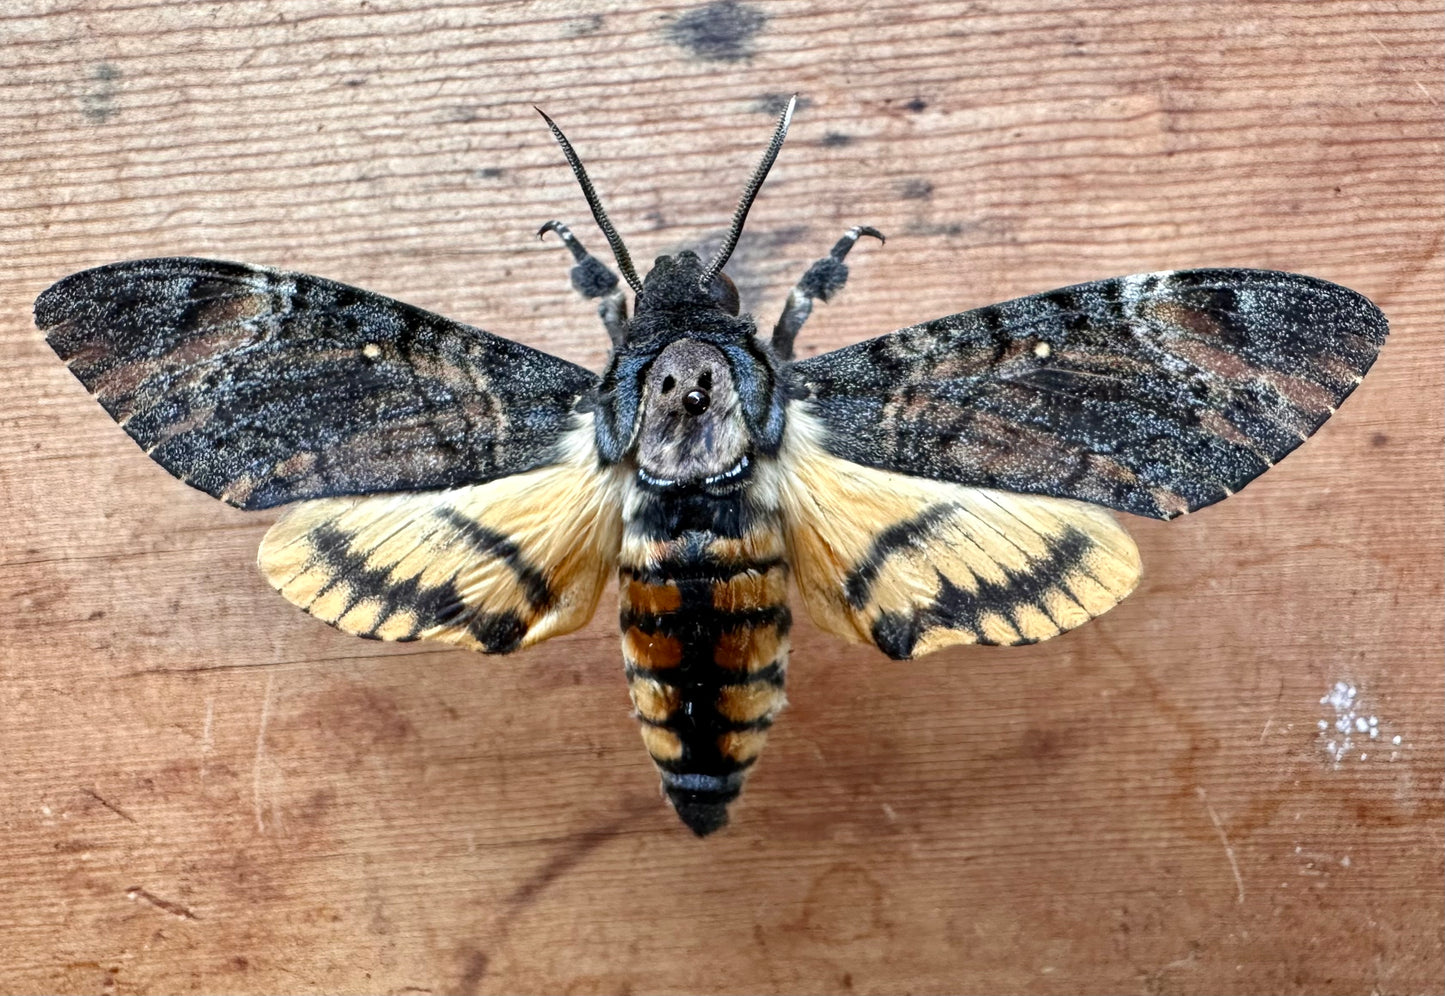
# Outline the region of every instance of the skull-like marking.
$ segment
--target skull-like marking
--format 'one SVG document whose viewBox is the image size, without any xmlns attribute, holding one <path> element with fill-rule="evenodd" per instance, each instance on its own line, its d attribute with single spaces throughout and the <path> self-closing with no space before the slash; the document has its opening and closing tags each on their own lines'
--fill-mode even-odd
<svg viewBox="0 0 1445 996">
<path fill-rule="evenodd" d="M 680 486 L 717 483 L 714 479 L 729 477 L 742 464 L 750 443 L 730 366 L 719 348 L 697 340 L 682 339 L 665 348 L 651 366 L 646 378 L 636 458 L 642 480 L 656 486 Z"/>
</svg>

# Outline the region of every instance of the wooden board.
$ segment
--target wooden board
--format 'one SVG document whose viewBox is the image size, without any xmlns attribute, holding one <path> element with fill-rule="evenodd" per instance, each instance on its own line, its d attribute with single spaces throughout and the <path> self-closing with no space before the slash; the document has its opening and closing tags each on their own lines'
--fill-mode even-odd
<svg viewBox="0 0 1445 996">
<path fill-rule="evenodd" d="M 0 293 L 0 815 L 0 989 L 9 992 L 1441 992 L 1442 978 L 1442 703 L 1442 70 L 1440 2 L 1122 4 L 1118 2 L 576 5 L 555 3 L 19 2 L 0 11 L 0 235 L 6 272 Z M 1383 306 L 1395 329 L 1374 371 L 1317 437 L 1238 498 L 1172 524 L 1129 520 L 1145 559 L 1145 583 L 1123 606 L 1073 634 L 1029 649 L 956 649 L 902 665 L 797 624 L 788 709 L 726 832 L 695 840 L 665 807 L 628 711 L 610 594 L 589 628 L 509 659 L 352 640 L 300 614 L 273 594 L 252 563 L 272 513 L 241 514 L 177 483 L 138 452 L 51 354 L 29 322 L 33 297 L 65 273 L 121 258 L 188 252 L 295 268 L 366 286 L 598 368 L 607 344 L 591 308 L 568 290 L 566 253 L 534 232 L 556 216 L 600 249 L 576 186 L 531 105 L 542 106 L 569 131 L 638 259 L 717 240 L 782 95 L 797 90 L 803 106 L 731 268 L 748 306 L 770 323 L 791 281 L 850 224 L 876 224 L 890 241 L 858 248 L 847 292 L 813 316 L 800 347 L 805 355 L 968 307 L 1097 277 L 1185 266 L 1242 265 L 1305 271 L 1361 290 Z"/>
</svg>

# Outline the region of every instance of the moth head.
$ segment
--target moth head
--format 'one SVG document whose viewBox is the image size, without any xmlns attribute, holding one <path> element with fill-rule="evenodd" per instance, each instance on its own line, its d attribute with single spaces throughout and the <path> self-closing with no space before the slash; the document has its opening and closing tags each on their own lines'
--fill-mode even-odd
<svg viewBox="0 0 1445 996">
<path fill-rule="evenodd" d="M 720 271 L 708 276 L 698 255 L 690 250 L 671 256 L 658 256 L 645 280 L 637 300 L 637 315 L 657 312 L 699 309 L 718 310 L 733 316 L 739 315 L 740 303 L 736 287 L 730 278 Z"/>
<path fill-rule="evenodd" d="M 639 279 L 626 246 L 610 222 L 579 157 L 554 121 L 542 114 L 564 154 L 612 251 L 621 275 L 638 296 L 633 318 L 614 334 L 614 351 L 597 391 L 582 402 L 594 410 L 597 448 L 603 463 L 615 464 L 635 454 L 640 468 L 662 480 L 703 480 L 730 469 L 729 458 L 741 459 L 750 451 L 773 456 L 781 443 L 785 407 L 784 388 L 770 353 L 756 341 L 756 328 L 750 316 L 741 315 L 736 287 L 722 270 L 736 246 L 751 206 L 783 143 L 797 100 L 792 98 L 782 113 L 767 149 L 749 180 L 720 247 L 706 264 L 691 250 L 657 258 L 645 281 Z M 704 410 L 690 413 L 684 405 L 687 390 L 675 396 L 661 388 L 671 375 L 674 390 L 686 381 L 693 390 L 704 373 L 712 380 Z M 699 455 L 684 460 L 679 449 L 687 441 L 697 445 Z M 579 245 L 572 247 L 576 257 L 584 254 Z"/>
<path fill-rule="evenodd" d="M 718 488 L 742 479 L 747 471 L 751 436 L 729 360 L 717 346 L 694 339 L 681 339 L 664 348 L 653 362 L 644 380 L 637 432 L 635 457 L 641 482 L 656 488 L 697 487 Z"/>
</svg>

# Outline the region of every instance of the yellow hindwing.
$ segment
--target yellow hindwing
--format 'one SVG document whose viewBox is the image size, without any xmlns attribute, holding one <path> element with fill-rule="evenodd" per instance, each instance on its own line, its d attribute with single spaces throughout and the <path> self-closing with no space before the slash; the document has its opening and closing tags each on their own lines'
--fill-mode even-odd
<svg viewBox="0 0 1445 996">
<path fill-rule="evenodd" d="M 289 601 L 344 632 L 385 640 L 435 640 L 490 653 L 503 653 L 575 629 L 590 620 L 602 590 L 615 568 L 621 533 L 621 501 L 614 471 L 597 467 L 590 416 L 563 441 L 559 463 L 483 484 L 442 491 L 403 493 L 307 501 L 293 508 L 265 534 L 258 557 L 263 574 Z"/>
<path fill-rule="evenodd" d="M 1135 543 L 1107 510 L 1076 501 L 961 486 L 865 467 L 828 454 L 818 442 L 821 427 L 796 403 L 789 410 L 788 432 L 779 460 L 779 480 L 790 559 L 798 588 L 817 625 L 854 642 L 871 642 L 894 658 L 911 658 L 957 643 L 1022 644 L 1048 639 L 1110 609 L 1135 588 L 1141 570 Z"/>
</svg>

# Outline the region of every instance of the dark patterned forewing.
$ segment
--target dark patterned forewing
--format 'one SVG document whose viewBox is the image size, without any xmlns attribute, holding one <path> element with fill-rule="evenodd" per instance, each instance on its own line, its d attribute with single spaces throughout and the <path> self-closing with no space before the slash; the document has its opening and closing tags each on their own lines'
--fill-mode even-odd
<svg viewBox="0 0 1445 996">
<path fill-rule="evenodd" d="M 1273 271 L 1214 269 L 1145 274 L 1084 284 L 939 319 L 800 362 L 793 372 L 808 396 L 806 407 L 824 425 L 827 451 L 859 464 L 950 482 L 1082 500 L 1150 517 L 1170 518 L 1229 496 L 1292 450 L 1328 418 L 1370 367 L 1387 333 L 1387 320 L 1371 302 L 1353 291 L 1315 278 Z"/>
<path fill-rule="evenodd" d="M 589 371 L 547 354 L 376 294 L 320 278 L 241 264 L 192 258 L 163 258 L 120 263 L 73 274 L 44 291 L 35 304 L 35 318 L 51 346 L 108 411 L 156 462 L 187 483 L 241 508 L 258 509 L 307 498 L 460 486 L 531 469 L 552 462 L 557 441 L 572 423 L 574 403 L 597 379 Z"/>
</svg>

